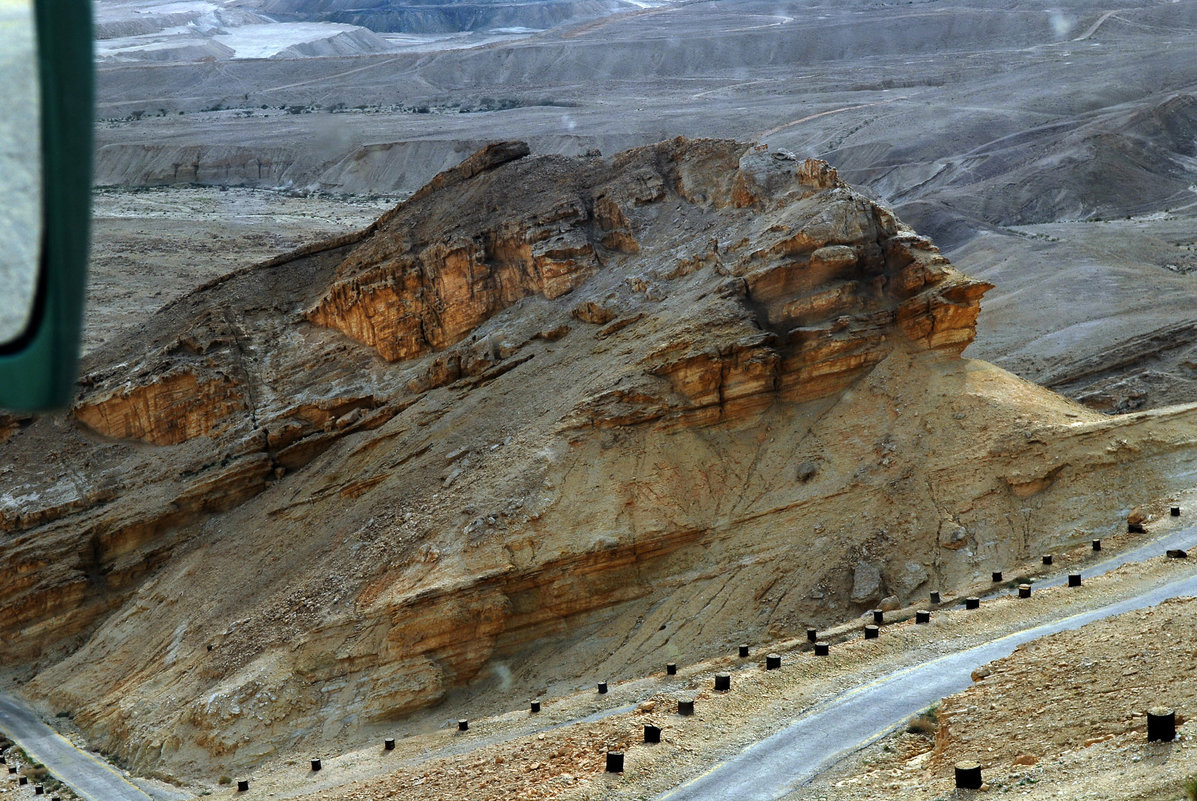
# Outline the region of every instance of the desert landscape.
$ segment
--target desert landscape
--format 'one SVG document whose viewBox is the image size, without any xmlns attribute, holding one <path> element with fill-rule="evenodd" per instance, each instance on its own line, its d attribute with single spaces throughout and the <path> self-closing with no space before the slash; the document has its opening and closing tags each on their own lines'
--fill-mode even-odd
<svg viewBox="0 0 1197 801">
<path fill-rule="evenodd" d="M 351 4 L 275 0 L 164 3 L 101 0 L 95 4 L 98 94 L 92 268 L 79 394 L 70 410 L 35 417 L 0 413 L 1 688 L 83 750 L 100 754 L 127 777 L 129 798 L 926 798 L 952 797 L 955 762 L 980 761 L 988 791 L 1042 797 L 1180 799 L 1197 767 L 1182 719 L 1191 716 L 1191 561 L 1162 555 L 1191 545 L 1197 451 L 1197 3 L 1147 0 L 1127 5 L 945 2 L 594 2 Z M 1144 711 L 1162 703 L 1181 714 L 1176 743 L 1147 744 Z M 860 720 L 850 704 L 890 682 L 904 690 Z M 861 636 L 876 609 L 886 618 L 876 643 Z M 938 691 L 921 668 L 964 677 Z M 830 643 L 829 657 L 814 656 L 808 628 Z M 606 771 L 607 752 L 624 754 L 623 772 Z M 660 744 L 643 743 L 643 725 L 661 727 Z M 1084 587 L 1056 586 L 1075 570 Z"/>
</svg>

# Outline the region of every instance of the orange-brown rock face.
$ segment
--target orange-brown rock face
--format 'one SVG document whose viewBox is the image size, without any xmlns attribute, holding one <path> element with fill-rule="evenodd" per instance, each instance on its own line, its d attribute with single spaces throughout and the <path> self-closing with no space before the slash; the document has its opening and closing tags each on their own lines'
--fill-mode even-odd
<svg viewBox="0 0 1197 801">
<path fill-rule="evenodd" d="M 899 337 L 925 349 L 959 353 L 973 340 L 980 298 L 989 286 L 958 274 L 930 242 L 900 225 L 891 214 L 848 189 L 828 165 L 730 142 L 677 140 L 619 155 L 617 173 L 584 163 L 566 182 L 548 164 L 515 178 L 523 197 L 510 197 L 511 181 L 481 175 L 523 153 L 512 146 L 485 151 L 387 216 L 373 235 L 341 262 L 335 284 L 307 314 L 311 322 L 336 329 L 376 349 L 388 361 L 406 360 L 454 346 L 496 313 L 534 294 L 552 300 L 575 290 L 605 266 L 657 278 L 657 295 L 676 290 L 665 282 L 706 266 L 721 278 L 718 291 L 695 299 L 694 311 L 703 329 L 676 326 L 668 345 L 648 363 L 645 375 L 665 377 L 677 399 L 657 398 L 633 417 L 641 421 L 666 416 L 704 424 L 766 407 L 774 399 L 808 401 L 838 391 L 885 355 Z M 677 260 L 679 240 L 690 240 L 696 227 L 712 233 L 707 253 L 680 260 L 677 268 L 662 276 L 659 265 Z M 607 322 L 618 316 L 608 308 L 590 302 L 573 310 L 578 319 Z M 452 191 L 451 224 L 427 208 Z M 594 421 L 603 425 L 631 420 L 624 413 Z M 711 316 L 725 322 L 717 331 L 707 329 Z M 642 306 L 625 292 L 622 307 Z M 639 279 L 639 290 L 648 295 L 648 282 Z"/>
<path fill-rule="evenodd" d="M 230 414 L 246 410 L 246 400 L 238 391 L 236 382 L 224 377 L 201 382 L 193 373 L 184 372 L 164 376 L 150 383 L 134 387 L 99 400 L 86 400 L 75 407 L 75 414 L 79 420 L 101 435 L 116 439 L 136 439 L 159 445 L 174 445 L 196 437 L 210 435 Z"/>
<path fill-rule="evenodd" d="M 627 247 L 625 222 L 611 205 L 593 221 L 591 206 L 578 197 L 555 198 L 552 205 L 521 217 L 500 213 L 498 197 L 477 198 L 474 209 L 451 210 L 452 219 L 435 218 L 430 226 L 423 200 L 450 192 L 471 195 L 462 183 L 529 153 L 524 143 L 492 145 L 439 176 L 409 201 L 381 220 L 376 234 L 348 257 L 338 268 L 338 280 L 307 316 L 314 323 L 336 329 L 376 349 L 388 361 L 406 360 L 456 344 L 497 312 L 532 294 L 554 299 L 576 288 L 598 269 L 594 239 Z"/>
<path fill-rule="evenodd" d="M 574 229 L 585 221 L 583 208 L 573 205 L 561 209 L 560 216 L 535 228 L 486 231 L 481 236 L 428 244 L 417 251 L 393 249 L 389 242 L 353 255 L 342 268 L 348 272 L 361 265 L 369 265 L 350 279 L 338 282 L 309 314 L 310 321 L 336 329 L 374 348 L 389 361 L 405 360 L 454 345 L 497 312 L 534 293 L 553 300 L 578 286 L 597 269 L 593 244 Z"/>
<path fill-rule="evenodd" d="M 24 671 L 28 694 L 71 713 L 97 744 L 145 770 L 209 777 L 299 747 L 324 750 L 330 737 L 359 743 L 377 722 L 409 718 L 431 727 L 440 700 L 484 711 L 553 686 L 640 675 L 668 660 L 725 652 L 727 643 L 786 635 L 810 623 L 829 623 L 891 595 L 904 601 L 1046 549 L 1132 505 L 1124 494 L 1160 492 L 1197 468 L 1185 449 L 1193 424 L 1181 410 L 1134 422 L 1109 421 L 989 366 L 962 359 L 986 285 L 958 273 L 928 241 L 840 181 L 831 166 L 734 142 L 678 139 L 604 158 L 529 157 L 520 143 L 495 144 L 446 172 L 368 229 L 217 280 L 160 311 L 148 326 L 88 357 L 73 415 L 0 420 L 0 633 L 0 664 Z"/>
</svg>

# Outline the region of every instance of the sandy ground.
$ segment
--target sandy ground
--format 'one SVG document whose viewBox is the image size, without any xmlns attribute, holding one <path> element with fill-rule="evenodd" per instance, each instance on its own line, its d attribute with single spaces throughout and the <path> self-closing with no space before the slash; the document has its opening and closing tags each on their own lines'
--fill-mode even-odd
<svg viewBox="0 0 1197 801">
<path fill-rule="evenodd" d="M 1191 680 L 1195 666 L 1192 619 L 1197 610 L 1197 599 L 1184 598 L 1092 624 L 1079 631 L 1060 633 L 1028 645 L 974 674 L 977 683 L 962 693 L 945 699 L 935 712 L 939 727 L 935 734 L 904 730 L 854 756 L 835 771 L 790 797 L 834 801 L 891 795 L 919 801 L 953 796 L 953 764 L 961 759 L 981 762 L 986 791 L 1034 799 L 1058 797 L 1144 801 L 1182 798 L 1185 780 L 1197 773 L 1197 750 L 1191 723 L 1180 726 L 1176 742 L 1150 744 L 1146 738 L 1146 709 L 1161 705 L 1176 710 L 1178 725 L 1197 710 L 1197 694 Z"/>
<path fill-rule="evenodd" d="M 165 188 L 136 191 L 101 189 L 93 194 L 93 224 L 87 310 L 84 325 L 84 352 L 91 351 L 123 329 L 143 324 L 155 310 L 214 278 L 315 241 L 365 227 L 395 203 L 395 199 L 356 200 L 345 202 L 326 197 L 298 197 L 264 190 L 201 188 Z"/>
<path fill-rule="evenodd" d="M 651 799 L 696 776 L 781 727 L 815 703 L 889 672 L 1056 617 L 1104 605 L 1193 571 L 1192 562 L 1157 558 L 1087 580 L 1081 589 L 1041 588 L 1029 602 L 1009 596 L 987 602 L 975 613 L 946 602 L 925 627 L 909 621 L 886 626 L 879 641 L 861 640 L 859 619 L 821 634 L 834 643 L 830 658 L 814 658 L 804 638 L 752 645 L 750 658 L 727 657 L 682 667 L 674 678 L 660 673 L 612 685 L 605 696 L 592 691 L 543 700 L 543 711 L 533 716 L 525 705 L 499 716 L 470 720 L 468 732 L 458 732 L 454 715 L 467 712 L 447 709 L 441 730 L 400 739 L 392 753 L 377 744 L 339 755 L 322 755 L 322 771 L 311 772 L 307 755 L 295 755 L 267 765 L 252 777 L 250 795 L 217 789 L 214 796 L 361 801 L 377 799 Z M 957 759 L 980 758 L 991 791 L 1057 797 L 1061 786 L 1069 798 L 1126 798 L 1122 776 L 1141 782 L 1143 800 L 1176 797 L 1181 777 L 1197 771 L 1197 752 L 1185 736 L 1172 746 L 1146 746 L 1142 710 L 1162 701 L 1182 710 L 1197 707 L 1197 688 L 1174 680 L 1190 673 L 1197 640 L 1186 622 L 1197 609 L 1197 601 L 1185 598 L 1034 642 L 973 675 L 982 681 L 939 705 L 939 735 L 900 731 L 853 756 L 790 797 L 844 800 L 862 798 L 935 799 L 952 796 L 952 765 Z M 1056 555 L 1054 572 L 1070 572 L 1094 560 L 1088 547 Z M 604 771 L 607 750 L 625 751 L 625 772 L 617 776 Z M 732 693 L 714 693 L 711 683 L 716 672 L 731 672 Z M 686 718 L 674 714 L 678 697 L 695 698 L 696 715 Z M 660 745 L 643 744 L 643 726 L 650 723 L 664 729 Z M 783 655 L 783 669 L 767 672 L 762 664 L 767 651 Z M 1105 550 L 1142 539 L 1128 535 L 1105 541 Z M 1162 534 L 1179 524 L 1164 516 L 1151 529 Z M 1036 575 L 1039 567 L 1027 564 L 1022 575 Z M 897 620 L 913 614 L 909 609 L 889 616 Z"/>
</svg>

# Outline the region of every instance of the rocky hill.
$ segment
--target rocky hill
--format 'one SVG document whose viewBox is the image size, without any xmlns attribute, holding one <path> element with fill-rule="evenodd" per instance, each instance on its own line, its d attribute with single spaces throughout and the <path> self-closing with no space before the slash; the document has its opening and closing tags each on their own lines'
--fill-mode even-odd
<svg viewBox="0 0 1197 801">
<path fill-rule="evenodd" d="M 950 589 L 1048 548 L 1120 526 L 1137 500 L 1172 490 L 1194 469 L 1189 408 L 1109 419 L 984 363 L 963 359 L 987 285 L 957 272 L 932 243 L 841 181 L 829 165 L 735 141 L 676 139 L 606 157 L 531 156 L 522 142 L 489 145 L 362 230 L 220 278 L 162 309 L 146 327 L 91 353 L 70 414 L 0 421 L 7 468 L 0 472 L 0 659 L 48 709 L 67 712 L 100 745 L 142 771 L 188 778 L 255 763 L 287 749 L 359 741 L 385 727 L 433 727 L 458 702 L 509 709 L 511 700 L 719 652 L 734 640 L 785 636 L 875 605 L 897 606 L 935 587 Z"/>
</svg>

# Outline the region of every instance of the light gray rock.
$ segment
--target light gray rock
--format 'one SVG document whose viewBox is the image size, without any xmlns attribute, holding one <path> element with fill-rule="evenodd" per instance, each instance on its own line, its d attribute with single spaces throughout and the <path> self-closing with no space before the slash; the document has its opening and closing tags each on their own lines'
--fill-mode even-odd
<svg viewBox="0 0 1197 801">
<path fill-rule="evenodd" d="M 886 583 L 898 597 L 907 597 L 928 579 L 928 573 L 923 565 L 909 560 L 897 570 L 893 571 L 893 575 L 887 577 Z"/>
<path fill-rule="evenodd" d="M 881 589 L 881 575 L 879 566 L 876 562 L 862 561 L 855 566 L 851 601 L 855 603 L 862 603 L 870 601 L 878 597 Z"/>
</svg>

